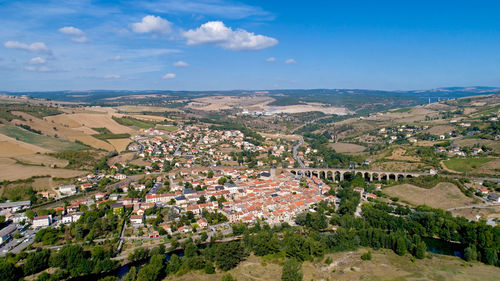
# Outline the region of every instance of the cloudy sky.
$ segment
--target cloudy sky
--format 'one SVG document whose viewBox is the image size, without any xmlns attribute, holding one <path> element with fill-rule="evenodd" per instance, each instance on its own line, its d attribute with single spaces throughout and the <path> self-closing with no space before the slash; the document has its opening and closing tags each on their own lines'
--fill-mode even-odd
<svg viewBox="0 0 500 281">
<path fill-rule="evenodd" d="M 303 1 L 159 0 L 133 1 L 0 0 L 0 90 L 13 91 L 108 89 L 211 90 L 240 89 L 319 88 L 421 89 L 448 86 L 500 86 L 500 32 L 499 1 L 400 1 Z"/>
</svg>

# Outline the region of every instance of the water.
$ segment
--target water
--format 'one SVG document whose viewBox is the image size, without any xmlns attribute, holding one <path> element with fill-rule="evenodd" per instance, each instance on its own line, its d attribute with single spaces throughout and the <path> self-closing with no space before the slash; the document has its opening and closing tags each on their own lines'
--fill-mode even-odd
<svg viewBox="0 0 500 281">
<path fill-rule="evenodd" d="M 427 247 L 427 251 L 437 254 L 447 255 L 452 256 L 463 258 L 464 250 L 465 249 L 464 245 L 460 244 L 461 243 L 450 242 L 443 240 L 435 238 L 433 238 L 423 237 L 422 240 L 426 243 Z"/>
</svg>

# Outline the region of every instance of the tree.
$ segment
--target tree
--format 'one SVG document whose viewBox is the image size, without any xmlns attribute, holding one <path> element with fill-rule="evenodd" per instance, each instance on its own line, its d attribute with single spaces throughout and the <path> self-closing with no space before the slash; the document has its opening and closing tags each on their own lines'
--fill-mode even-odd
<svg viewBox="0 0 500 281">
<path fill-rule="evenodd" d="M 21 275 L 17 269 L 12 263 L 8 262 L 4 259 L 0 259 L 0 280 L 7 281 L 16 281 L 20 279 Z"/>
<path fill-rule="evenodd" d="M 23 271 L 25 276 L 33 274 L 38 272 L 49 267 L 50 250 L 45 249 L 47 250 L 38 251 L 34 253 L 29 254 L 28 257 L 23 265 Z"/>
<path fill-rule="evenodd" d="M 204 272 L 207 274 L 213 274 L 215 273 L 215 269 L 212 263 L 211 262 L 207 262 L 205 263 Z"/>
<path fill-rule="evenodd" d="M 477 255 L 476 248 L 474 246 L 470 246 L 466 248 L 465 247 L 464 254 L 464 258 L 465 260 L 470 262 L 471 261 L 477 260 Z"/>
<path fill-rule="evenodd" d="M 217 245 L 215 249 L 215 259 L 217 267 L 225 271 L 236 267 L 241 260 L 245 255 L 245 250 L 242 246 L 240 242 L 236 241 L 226 243 Z"/>
<path fill-rule="evenodd" d="M 303 277 L 302 271 L 301 267 L 302 267 L 301 263 L 299 262 L 295 259 L 291 258 L 284 261 L 282 271 L 282 275 L 281 280 L 284 281 L 302 281 Z"/>
<path fill-rule="evenodd" d="M 27 210 L 25 213 L 26 217 L 30 219 L 31 220 L 33 219 L 35 215 L 34 211 L 30 209 L 31 210 Z"/>
<path fill-rule="evenodd" d="M 419 259 L 423 259 L 425 256 L 427 249 L 426 243 L 423 241 L 421 241 L 417 243 L 415 253 L 415 257 Z"/>
<path fill-rule="evenodd" d="M 212 178 L 214 176 L 214 172 L 210 170 L 207 175 L 207 178 Z"/>
<path fill-rule="evenodd" d="M 123 281 L 134 281 L 136 280 L 137 270 L 136 272 L 136 267 L 134 266 L 132 266 L 129 271 L 124 277 Z"/>
<path fill-rule="evenodd" d="M 119 278 L 115 276 L 107 276 L 105 277 L 101 278 L 97 281 L 119 281 Z"/>
<path fill-rule="evenodd" d="M 367 260 L 371 260 L 372 256 L 371 251 L 369 251 L 364 253 L 363 253 L 361 257 L 361 259 L 365 261 Z"/>
<path fill-rule="evenodd" d="M 395 251 L 397 255 L 403 256 L 406 252 L 407 247 L 406 242 L 404 237 L 400 236 L 396 239 Z"/>
</svg>

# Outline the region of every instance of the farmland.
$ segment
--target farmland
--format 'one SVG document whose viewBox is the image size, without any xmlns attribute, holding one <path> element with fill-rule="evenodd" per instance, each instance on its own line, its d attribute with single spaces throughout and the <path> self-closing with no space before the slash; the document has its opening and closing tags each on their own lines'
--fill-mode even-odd
<svg viewBox="0 0 500 281">
<path fill-rule="evenodd" d="M 57 151 L 74 150 L 87 148 L 85 146 L 80 144 L 54 138 L 46 136 L 39 135 L 25 130 L 17 127 L 8 125 L 0 127 L 0 133 L 20 141 L 35 145 L 53 151 Z"/>
<path fill-rule="evenodd" d="M 70 178 L 78 176 L 84 174 L 84 172 L 75 170 L 65 169 L 56 169 L 43 166 L 36 166 L 17 164 L 15 160 L 7 158 L 0 158 L 0 180 L 9 180 L 26 179 L 35 176 L 40 176 L 49 175 L 53 177 L 66 178 Z"/>
</svg>

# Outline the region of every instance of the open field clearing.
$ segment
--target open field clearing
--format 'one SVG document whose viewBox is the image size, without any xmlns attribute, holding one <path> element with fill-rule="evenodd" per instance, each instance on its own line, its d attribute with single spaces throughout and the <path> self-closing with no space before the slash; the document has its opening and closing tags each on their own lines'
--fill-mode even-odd
<svg viewBox="0 0 500 281">
<path fill-rule="evenodd" d="M 132 114 L 127 114 L 123 116 L 129 116 L 136 119 L 148 121 L 159 122 L 168 121 L 171 120 L 167 118 L 162 116 L 150 115 Z"/>
<path fill-rule="evenodd" d="M 156 125 L 155 129 L 163 130 L 169 132 L 173 132 L 178 130 L 179 128 L 177 126 L 169 125 Z"/>
<path fill-rule="evenodd" d="M 113 133 L 117 134 L 124 133 L 131 133 L 133 130 L 125 126 L 119 124 L 112 119 L 112 115 L 108 114 L 97 114 L 79 113 L 74 114 L 64 114 L 43 118 L 72 128 L 75 128 L 84 126 L 92 128 L 101 128 L 103 127 L 109 129 Z"/>
<path fill-rule="evenodd" d="M 333 148 L 336 152 L 341 153 L 357 153 L 362 152 L 367 148 L 365 147 L 360 145 L 348 143 L 342 143 L 338 142 L 340 143 L 332 143 L 328 145 Z"/>
<path fill-rule="evenodd" d="M 117 152 L 120 152 L 126 150 L 127 147 L 131 140 L 127 138 L 123 139 L 108 139 L 107 141 L 114 147 Z"/>
<path fill-rule="evenodd" d="M 12 157 L 24 155 L 30 155 L 35 153 L 33 151 L 23 147 L 18 144 L 6 141 L 0 141 L 0 155 L 6 157 Z"/>
<path fill-rule="evenodd" d="M 331 257 L 333 261 L 330 265 L 320 262 L 304 262 L 302 266 L 303 280 L 465 280 L 497 280 L 500 269 L 494 266 L 490 266 L 476 262 L 464 266 L 465 262 L 456 257 L 437 255 L 412 262 L 409 255 L 401 257 L 389 250 L 384 249 L 375 251 L 372 250 L 372 260 L 364 261 L 360 258 L 367 249 L 361 249 L 356 251 L 335 253 L 326 255 L 324 259 Z M 278 264 L 269 262 L 254 256 L 250 256 L 236 267 L 228 272 L 238 281 L 273 280 L 280 280 L 282 267 Z M 170 276 L 164 280 L 181 280 L 185 281 L 198 280 L 205 281 L 220 280 L 225 273 L 221 272 L 211 275 L 193 271 L 181 276 Z"/>
<path fill-rule="evenodd" d="M 466 139 L 462 139 L 454 141 L 454 143 L 460 146 L 464 146 L 471 147 L 477 144 L 482 146 L 483 145 L 484 145 L 490 148 L 496 153 L 500 153 L 500 141 L 488 140 L 484 139 L 470 138 L 464 138 Z"/>
<path fill-rule="evenodd" d="M 34 153 L 38 152 L 42 153 L 46 153 L 55 152 L 48 149 L 43 148 L 38 146 L 23 142 L 20 141 L 2 134 L 0 134 L 0 141 L 9 143 L 14 144 L 24 149 L 26 149 L 33 152 Z M 4 151 L 5 150 L 0 146 L 0 151 Z M 0 127 L 1 129 L 1 124 Z"/>
<path fill-rule="evenodd" d="M 162 107 L 144 106 L 124 105 L 123 106 L 119 106 L 115 108 L 120 112 L 131 113 L 137 113 L 150 111 L 151 112 L 181 112 L 183 111 L 178 109 L 172 108 Z"/>
<path fill-rule="evenodd" d="M 438 136 L 440 135 L 444 135 L 452 132 L 455 128 L 454 126 L 446 125 L 438 125 L 430 128 L 423 132 L 426 132 L 430 134 Z"/>
<path fill-rule="evenodd" d="M 39 166 L 35 166 L 16 164 L 15 160 L 8 158 L 0 158 L 0 180 L 13 180 L 31 178 L 29 177 L 36 176 L 49 175 L 53 177 L 70 178 L 74 177 L 79 176 L 86 172 L 66 169 L 55 169 L 47 167 Z"/>
<path fill-rule="evenodd" d="M 20 161 L 18 162 L 36 165 L 40 165 L 42 164 L 45 166 L 50 166 L 55 165 L 60 168 L 63 167 L 67 166 L 69 162 L 66 160 L 55 158 L 47 155 L 39 154 L 35 154 L 31 155 L 26 155 L 22 156 L 14 157 L 14 159 Z"/>
<path fill-rule="evenodd" d="M 432 166 L 421 163 L 415 163 L 396 161 L 378 161 L 372 164 L 371 163 L 371 167 L 376 170 L 393 171 L 398 171 L 402 172 L 409 171 L 421 171 L 427 169 L 432 168 Z"/>
<path fill-rule="evenodd" d="M 234 109 L 235 107 L 239 107 L 249 109 L 262 111 L 264 107 L 275 99 L 269 97 L 257 95 L 253 95 L 251 96 L 213 96 L 193 99 L 193 102 L 188 103 L 187 107 L 198 110 L 211 111 L 216 111 L 228 109 Z"/>
<path fill-rule="evenodd" d="M 126 153 L 120 154 L 109 159 L 108 159 L 107 163 L 108 165 L 112 165 L 118 163 L 123 164 L 127 163 L 132 160 L 134 156 L 137 153 L 133 152 L 130 152 Z"/>
<path fill-rule="evenodd" d="M 471 171 L 472 173 L 479 174 L 487 174 L 496 175 L 500 174 L 500 159 L 495 159 L 491 161 L 490 161 Z"/>
<path fill-rule="evenodd" d="M 433 188 L 427 189 L 408 184 L 396 185 L 383 189 L 384 193 L 392 197 L 397 197 L 414 205 L 421 205 L 425 204 L 434 208 L 439 208 L 446 209 L 454 207 L 463 206 L 474 204 L 474 199 L 467 197 L 461 192 L 457 186 L 451 183 L 442 182 L 438 184 Z"/>
<path fill-rule="evenodd" d="M 12 138 L 47 149 L 53 151 L 76 150 L 85 148 L 84 146 L 79 144 L 51 137 L 36 134 L 23 129 L 19 128 L 15 126 L 2 126 L 0 129 L 0 133 Z"/>
<path fill-rule="evenodd" d="M 406 150 L 401 148 L 397 148 L 393 150 L 391 156 L 386 157 L 386 159 L 401 161 L 419 162 L 422 160 L 418 157 L 414 156 L 404 155 L 406 152 Z"/>
<path fill-rule="evenodd" d="M 277 139 L 281 138 L 292 141 L 298 141 L 299 139 L 298 135 L 293 135 L 275 134 L 271 134 L 269 133 L 257 132 L 261 135 L 266 138 L 270 138 Z"/>
<path fill-rule="evenodd" d="M 451 170 L 464 173 L 465 172 L 469 172 L 472 170 L 478 169 L 479 168 L 483 165 L 493 160 L 493 158 L 479 157 L 481 158 L 455 158 L 444 161 L 443 162 L 446 167 Z"/>
<path fill-rule="evenodd" d="M 500 206 L 490 206 L 492 207 L 482 208 L 475 208 L 457 209 L 451 210 L 451 213 L 455 216 L 461 216 L 471 220 L 477 220 L 477 216 L 478 216 L 482 219 L 486 220 L 490 218 L 499 218 L 500 216 Z"/>
<path fill-rule="evenodd" d="M 266 106 L 263 111 L 270 112 L 275 114 L 282 113 L 287 113 L 291 114 L 296 113 L 311 112 L 315 111 L 322 112 L 326 114 L 345 115 L 352 114 L 353 112 L 343 107 L 333 107 L 320 104 L 300 104 L 302 105 L 279 106 Z"/>
</svg>

